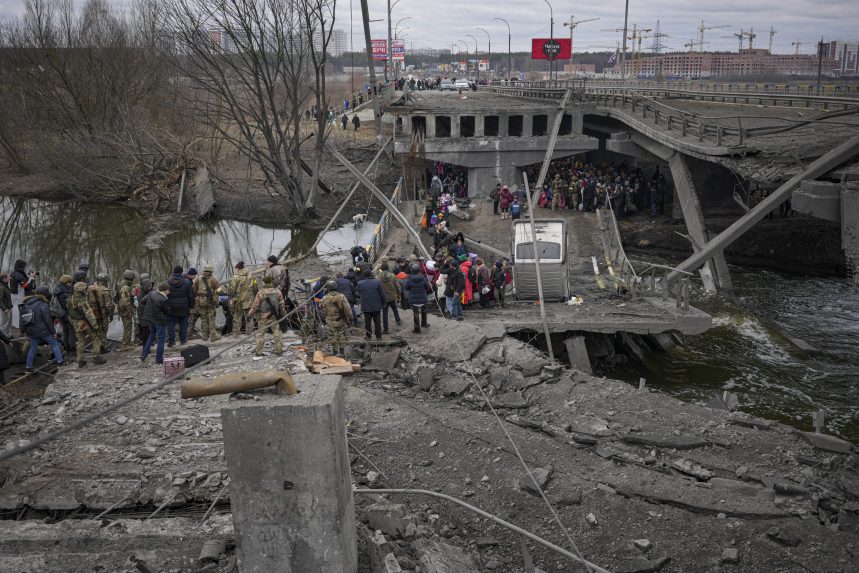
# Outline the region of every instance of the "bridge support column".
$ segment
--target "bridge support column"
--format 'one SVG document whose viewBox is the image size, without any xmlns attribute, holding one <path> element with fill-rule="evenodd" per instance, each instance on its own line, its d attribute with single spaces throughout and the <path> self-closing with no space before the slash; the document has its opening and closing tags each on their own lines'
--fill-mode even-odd
<svg viewBox="0 0 859 573">
<path fill-rule="evenodd" d="M 676 192 L 687 228 L 694 246 L 700 247 L 706 244 L 709 239 L 706 231 L 702 212 L 690 170 L 683 154 L 675 152 L 668 160 L 674 182 Z M 731 289 L 730 275 L 722 252 L 720 251 L 699 270 L 705 289 L 711 292 L 715 292 L 718 286 L 727 290 Z"/>
<path fill-rule="evenodd" d="M 499 161 L 495 166 L 485 167 L 468 167 L 468 175 L 469 197 L 488 197 L 490 192 L 495 188 L 496 183 L 509 186 L 512 192 L 515 189 L 519 178 L 517 168 L 509 162 L 505 165 L 501 161 L 505 154 L 498 153 L 497 156 Z"/>
<path fill-rule="evenodd" d="M 435 119 L 435 115 L 431 114 L 426 114 L 426 138 L 436 138 Z"/>
</svg>

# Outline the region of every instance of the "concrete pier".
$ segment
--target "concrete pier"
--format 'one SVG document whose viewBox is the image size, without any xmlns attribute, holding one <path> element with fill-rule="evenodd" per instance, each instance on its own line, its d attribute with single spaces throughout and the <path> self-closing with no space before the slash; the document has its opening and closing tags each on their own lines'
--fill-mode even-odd
<svg viewBox="0 0 859 573">
<path fill-rule="evenodd" d="M 232 481 L 230 492 L 241 573 L 304 573 L 310 571 L 330 573 L 354 573 L 358 568 L 354 509 L 347 448 L 343 391 L 339 377 L 323 377 L 309 390 L 296 396 L 226 405 L 221 411 L 226 461 Z"/>
</svg>

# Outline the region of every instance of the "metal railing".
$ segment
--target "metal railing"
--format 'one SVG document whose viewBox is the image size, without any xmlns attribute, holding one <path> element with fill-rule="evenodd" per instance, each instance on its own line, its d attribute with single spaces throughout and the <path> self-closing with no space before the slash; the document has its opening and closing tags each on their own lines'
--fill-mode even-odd
<svg viewBox="0 0 859 573">
<path fill-rule="evenodd" d="M 375 263 L 381 251 L 381 247 L 393 221 L 393 217 L 389 210 L 385 210 L 379 222 L 376 226 L 370 241 L 365 248 L 370 257 L 370 261 Z M 403 177 L 400 176 L 390 198 L 391 202 L 398 207 L 401 201 L 401 197 L 403 186 Z"/>
<path fill-rule="evenodd" d="M 641 273 L 637 272 L 633 264 L 627 256 L 623 247 L 619 227 L 610 197 L 606 196 L 605 206 L 597 209 L 597 214 L 600 218 L 604 250 L 610 273 L 618 288 L 619 293 L 630 298 L 657 297 L 668 300 L 669 296 L 674 297 L 677 309 L 690 310 L 690 272 L 681 271 L 684 275 L 672 289 L 665 277 L 677 268 L 652 263 Z M 665 270 L 661 276 L 657 276 L 657 269 Z M 613 267 L 620 268 L 619 276 L 614 272 Z"/>
<path fill-rule="evenodd" d="M 517 97 L 545 100 L 560 100 L 565 94 L 567 87 L 573 87 L 575 100 L 618 110 L 648 121 L 660 130 L 677 133 L 681 137 L 695 137 L 699 143 L 712 142 L 719 146 L 744 146 L 749 138 L 774 134 L 821 119 L 820 117 L 779 126 L 748 128 L 742 125 L 743 116 L 721 117 L 708 117 L 689 111 L 678 109 L 652 98 L 658 97 L 691 98 L 702 96 L 699 92 L 676 90 L 643 90 L 626 87 L 614 87 L 582 86 L 581 79 L 573 82 L 551 82 L 558 87 L 543 87 L 547 82 L 517 82 L 507 85 L 480 86 L 481 90 Z M 775 101 L 805 102 L 807 106 L 814 102 L 826 109 L 836 104 L 848 111 L 835 111 L 828 114 L 832 116 L 859 110 L 859 99 L 837 98 L 814 96 L 769 96 L 756 97 Z M 721 94 L 721 98 L 750 98 L 743 94 Z M 726 125 L 722 122 L 736 119 L 737 127 Z"/>
</svg>

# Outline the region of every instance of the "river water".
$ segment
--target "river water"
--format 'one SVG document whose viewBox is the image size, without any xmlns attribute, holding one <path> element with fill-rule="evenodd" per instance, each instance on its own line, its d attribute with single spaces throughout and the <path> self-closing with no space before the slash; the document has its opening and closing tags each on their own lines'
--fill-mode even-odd
<svg viewBox="0 0 859 573">
<path fill-rule="evenodd" d="M 687 401 L 703 403 L 726 389 L 739 397 L 740 410 L 765 418 L 777 420 L 805 430 L 813 430 L 812 414 L 822 408 L 826 413 L 826 431 L 859 444 L 859 290 L 846 279 L 793 276 L 765 270 L 731 266 L 731 273 L 736 291 L 733 300 L 705 293 L 699 284 L 693 287 L 692 304 L 713 316 L 715 326 L 703 335 L 685 337 L 685 344 L 669 353 L 651 355 L 646 364 L 630 364 L 612 375 L 636 384 L 639 376 L 647 378 L 648 385 Z M 789 339 L 798 338 L 814 347 L 818 352 L 805 355 Z"/>
<path fill-rule="evenodd" d="M 121 206 L 0 198 L 0 268 L 11 272 L 15 259 L 26 259 L 29 268 L 40 272 L 42 283 L 53 283 L 63 274 L 71 274 L 83 260 L 90 263 L 90 276 L 106 271 L 113 281 L 119 281 L 125 268 L 147 273 L 157 281 L 168 277 L 174 266 L 195 267 L 200 271 L 204 265 L 211 264 L 218 278 L 230 278 L 236 263 L 243 260 L 247 265 L 262 265 L 271 253 L 286 258 L 302 254 L 311 247 L 318 235 L 319 230 L 260 225 L 228 220 L 218 220 L 190 223 L 179 231 L 162 237 L 154 237 L 147 217 Z M 368 243 L 375 225 L 366 224 L 360 227 L 346 226 L 327 232 L 317 249 L 318 254 L 333 262 L 348 263 L 351 246 Z M 154 240 L 159 246 L 153 249 L 146 246 Z"/>
</svg>

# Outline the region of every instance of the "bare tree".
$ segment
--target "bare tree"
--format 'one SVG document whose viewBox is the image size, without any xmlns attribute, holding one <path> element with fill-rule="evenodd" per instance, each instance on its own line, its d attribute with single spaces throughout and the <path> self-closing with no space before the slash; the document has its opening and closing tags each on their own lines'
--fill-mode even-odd
<svg viewBox="0 0 859 573">
<path fill-rule="evenodd" d="M 188 83 L 187 99 L 194 112 L 194 119 L 207 126 L 213 135 L 226 141 L 255 163 L 264 176 L 266 188 L 272 193 L 285 199 L 296 220 L 306 218 L 308 214 L 299 158 L 301 109 L 310 93 L 308 82 L 307 56 L 310 50 L 301 26 L 302 13 L 296 2 L 288 0 L 168 0 L 163 5 L 162 19 L 165 31 L 176 39 L 177 44 L 171 55 L 182 74 L 180 81 Z"/>
<path fill-rule="evenodd" d="M 313 91 L 315 98 L 316 108 L 319 112 L 316 119 L 316 129 L 314 163 L 311 188 L 305 205 L 309 212 L 313 213 L 315 203 L 319 190 L 319 178 L 322 162 L 327 123 L 330 107 L 326 92 L 326 67 L 328 48 L 332 36 L 336 13 L 336 0 L 303 0 L 299 3 L 303 27 L 310 49 L 310 61 L 313 69 L 314 79 Z"/>
</svg>

